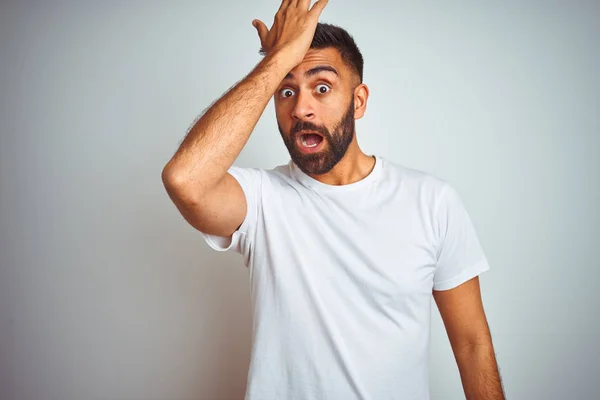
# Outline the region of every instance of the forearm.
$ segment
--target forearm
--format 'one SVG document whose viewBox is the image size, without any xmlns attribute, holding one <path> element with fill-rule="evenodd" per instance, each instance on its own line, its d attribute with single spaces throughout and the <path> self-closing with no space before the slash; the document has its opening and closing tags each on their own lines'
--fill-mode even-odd
<svg viewBox="0 0 600 400">
<path fill-rule="evenodd" d="M 468 346 L 454 353 L 458 366 L 465 395 L 467 400 L 505 400 L 503 392 L 498 368 L 492 344 L 490 344 Z"/>
<path fill-rule="evenodd" d="M 294 67 L 282 51 L 270 56 L 266 56 L 247 77 L 240 82 L 209 108 L 190 130 L 173 157 L 163 170 L 163 178 L 174 184 L 192 185 L 196 189 L 200 187 L 208 187 L 219 182 L 231 167 L 245 145 L 271 97 L 287 73 Z"/>
</svg>

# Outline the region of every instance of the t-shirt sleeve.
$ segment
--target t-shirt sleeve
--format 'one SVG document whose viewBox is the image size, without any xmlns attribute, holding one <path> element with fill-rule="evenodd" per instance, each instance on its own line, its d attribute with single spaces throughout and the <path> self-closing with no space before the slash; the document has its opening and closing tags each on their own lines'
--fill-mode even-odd
<svg viewBox="0 0 600 400">
<path fill-rule="evenodd" d="M 455 287 L 477 276 L 490 268 L 486 257 L 478 239 L 473 223 L 464 206 L 463 202 L 454 188 L 447 183 L 442 191 L 437 214 L 437 220 L 439 236 L 436 268 L 433 283 L 433 290 L 447 290 Z"/>
<path fill-rule="evenodd" d="M 233 233 L 231 237 L 223 237 L 200 232 L 207 244 L 213 249 L 217 251 L 224 251 L 233 250 L 245 256 L 245 260 L 247 265 L 250 250 L 255 234 L 261 200 L 261 192 L 262 174 L 259 169 L 232 166 L 228 171 L 239 183 L 246 197 L 247 209 L 246 217 L 239 228 Z"/>
</svg>

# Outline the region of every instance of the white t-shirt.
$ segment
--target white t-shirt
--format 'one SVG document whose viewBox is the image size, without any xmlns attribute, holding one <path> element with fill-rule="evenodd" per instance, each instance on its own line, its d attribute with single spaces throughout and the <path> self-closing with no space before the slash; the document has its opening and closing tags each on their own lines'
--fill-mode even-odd
<svg viewBox="0 0 600 400">
<path fill-rule="evenodd" d="M 253 318 L 252 346 L 246 400 L 390 400 L 429 399 L 429 350 L 432 290 L 446 290 L 457 286 L 487 270 L 489 266 L 471 221 L 456 191 L 446 182 L 430 174 L 399 165 L 377 156 L 374 168 L 368 176 L 355 183 L 339 186 L 324 184 L 303 173 L 293 162 L 268 170 L 232 166 L 229 172 L 238 180 L 247 198 L 248 209 L 246 218 L 232 239 L 203 234 L 208 244 L 217 251 L 233 250 L 242 254 L 249 273 Z"/>
</svg>

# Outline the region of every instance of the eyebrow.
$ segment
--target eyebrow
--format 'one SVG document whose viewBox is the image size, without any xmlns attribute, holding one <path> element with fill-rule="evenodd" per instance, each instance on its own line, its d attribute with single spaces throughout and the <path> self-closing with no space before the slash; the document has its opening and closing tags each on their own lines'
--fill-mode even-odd
<svg viewBox="0 0 600 400">
<path fill-rule="evenodd" d="M 330 66 L 317 66 L 305 72 L 305 77 L 310 77 L 315 75 L 321 72 L 326 71 L 333 72 L 336 76 L 340 77 L 336 69 Z M 286 76 L 283 80 L 293 79 L 294 75 L 290 72 Z"/>
</svg>

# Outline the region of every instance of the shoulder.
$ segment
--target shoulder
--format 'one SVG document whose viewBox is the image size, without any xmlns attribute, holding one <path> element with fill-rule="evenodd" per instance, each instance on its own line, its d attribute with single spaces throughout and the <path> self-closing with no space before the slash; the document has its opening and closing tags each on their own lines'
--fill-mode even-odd
<svg viewBox="0 0 600 400">
<path fill-rule="evenodd" d="M 396 184 L 403 189 L 408 191 L 419 197 L 426 199 L 431 203 L 438 203 L 440 199 L 451 186 L 446 180 L 432 173 L 409 167 L 405 165 L 382 158 L 383 168 L 383 178 L 386 183 Z"/>
<path fill-rule="evenodd" d="M 262 191 L 267 190 L 276 190 L 283 187 L 294 185 L 293 174 L 290 163 L 267 168 L 232 166 L 229 171 L 234 177 L 252 181 L 259 186 Z"/>
<path fill-rule="evenodd" d="M 277 165 L 277 166 L 270 168 L 250 167 L 246 167 L 234 164 L 230 167 L 229 172 L 259 176 L 264 179 L 265 178 L 274 178 L 281 177 L 290 176 L 290 169 L 288 164 Z"/>
<path fill-rule="evenodd" d="M 433 217 L 441 220 L 446 221 L 450 218 L 466 220 L 468 215 L 460 193 L 452 183 L 434 174 L 388 161 L 390 174 L 396 180 L 403 183 L 404 187 L 408 188 L 408 192 L 419 204 L 422 209 L 428 209 Z"/>
</svg>

